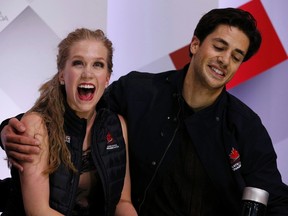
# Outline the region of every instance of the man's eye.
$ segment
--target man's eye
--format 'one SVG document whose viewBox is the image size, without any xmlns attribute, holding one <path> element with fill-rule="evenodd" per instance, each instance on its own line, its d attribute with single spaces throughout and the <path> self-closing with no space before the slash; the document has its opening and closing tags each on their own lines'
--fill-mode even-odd
<svg viewBox="0 0 288 216">
<path fill-rule="evenodd" d="M 237 62 L 241 61 L 236 57 L 234 55 L 233 59 Z"/>
<path fill-rule="evenodd" d="M 239 57 L 234 55 L 234 56 L 231 57 L 233 58 L 235 62 L 239 62 L 243 60 L 243 57 Z"/>
<path fill-rule="evenodd" d="M 224 48 L 217 46 L 214 45 L 214 49 L 219 50 L 217 51 L 221 51 L 225 49 Z"/>
</svg>

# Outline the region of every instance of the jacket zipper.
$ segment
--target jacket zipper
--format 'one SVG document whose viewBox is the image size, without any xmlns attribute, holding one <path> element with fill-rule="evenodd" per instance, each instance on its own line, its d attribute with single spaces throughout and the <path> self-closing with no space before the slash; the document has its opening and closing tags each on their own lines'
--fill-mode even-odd
<svg viewBox="0 0 288 216">
<path fill-rule="evenodd" d="M 163 154 L 157 166 L 153 175 L 144 192 L 144 195 L 142 201 L 139 206 L 139 214 L 141 213 L 141 209 L 145 201 L 147 194 L 148 191 L 157 174 L 162 163 L 167 153 L 175 138 L 175 137 L 180 125 L 179 117 L 181 109 L 180 107 L 179 110 L 177 114 L 177 117 L 178 121 L 177 126 L 174 131 L 172 137 Z"/>
</svg>

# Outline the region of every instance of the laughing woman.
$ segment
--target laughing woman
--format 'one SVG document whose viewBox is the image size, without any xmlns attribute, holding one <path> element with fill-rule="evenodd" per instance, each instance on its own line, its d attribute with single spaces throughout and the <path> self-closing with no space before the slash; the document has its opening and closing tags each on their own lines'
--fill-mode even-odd
<svg viewBox="0 0 288 216">
<path fill-rule="evenodd" d="M 39 155 L 33 155 L 33 162 L 22 163 L 24 169 L 21 173 L 13 167 L 11 171 L 13 184 L 12 191 L 7 210 L 3 215 L 39 215 L 43 216 L 62 215 L 70 216 L 81 215 L 137 215 L 131 202 L 130 193 L 130 181 L 129 164 L 127 150 L 127 135 L 125 122 L 122 117 L 108 110 L 102 97 L 105 89 L 108 85 L 113 65 L 112 61 L 113 53 L 112 43 L 101 30 L 92 31 L 88 29 L 78 29 L 69 34 L 58 46 L 57 65 L 58 71 L 53 78 L 40 87 L 40 96 L 33 107 L 21 119 L 27 128 L 26 135 L 37 138 L 40 142 Z"/>
</svg>

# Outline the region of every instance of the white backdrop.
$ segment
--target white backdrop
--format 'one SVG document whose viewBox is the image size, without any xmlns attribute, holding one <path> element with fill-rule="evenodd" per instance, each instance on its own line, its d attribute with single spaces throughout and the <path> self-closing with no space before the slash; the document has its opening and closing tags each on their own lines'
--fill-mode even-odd
<svg viewBox="0 0 288 216">
<path fill-rule="evenodd" d="M 115 50 L 114 55 L 114 71 L 112 77 L 112 81 L 132 70 L 147 70 L 157 71 L 175 68 L 170 55 L 190 42 L 195 25 L 203 14 L 213 8 L 220 7 L 239 7 L 250 2 L 257 1 L 261 2 L 273 25 L 286 52 L 286 59 L 269 68 L 262 73 L 229 90 L 249 105 L 259 114 L 272 137 L 278 156 L 278 164 L 284 181 L 288 184 L 288 160 L 286 156 L 288 152 L 288 139 L 287 135 L 288 116 L 286 112 L 288 86 L 285 82 L 287 79 L 288 27 L 285 9 L 288 8 L 288 0 L 274 0 L 272 4 L 270 0 L 232 0 L 182 0 L 180 5 L 179 0 L 147 0 L 143 1 L 127 0 L 85 0 L 81 1 L 73 0 L 0 0 L 0 46 L 1 54 L 0 63 L 1 67 L 0 74 L 0 121 L 25 111 L 30 107 L 38 96 L 38 86 L 56 72 L 56 54 L 58 41 L 77 27 L 102 28 L 113 42 Z M 0 179 L 10 175 L 4 160 L 5 153 L 0 150 Z M 274 53 L 267 53 L 268 57 Z"/>
</svg>

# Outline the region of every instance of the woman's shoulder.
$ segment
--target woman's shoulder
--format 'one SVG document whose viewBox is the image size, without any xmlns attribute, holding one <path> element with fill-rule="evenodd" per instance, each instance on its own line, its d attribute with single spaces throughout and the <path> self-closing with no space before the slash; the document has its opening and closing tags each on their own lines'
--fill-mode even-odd
<svg viewBox="0 0 288 216">
<path fill-rule="evenodd" d="M 28 127 L 28 125 L 33 125 L 37 124 L 39 125 L 43 123 L 44 122 L 42 117 L 39 113 L 35 112 L 29 112 L 25 113 L 21 119 L 21 122 L 26 123 Z"/>
<path fill-rule="evenodd" d="M 21 119 L 21 122 L 25 125 L 26 129 L 26 132 L 31 135 L 40 134 L 38 133 L 42 134 L 46 132 L 46 128 L 45 123 L 43 118 L 40 113 L 34 112 L 26 112 Z"/>
</svg>

